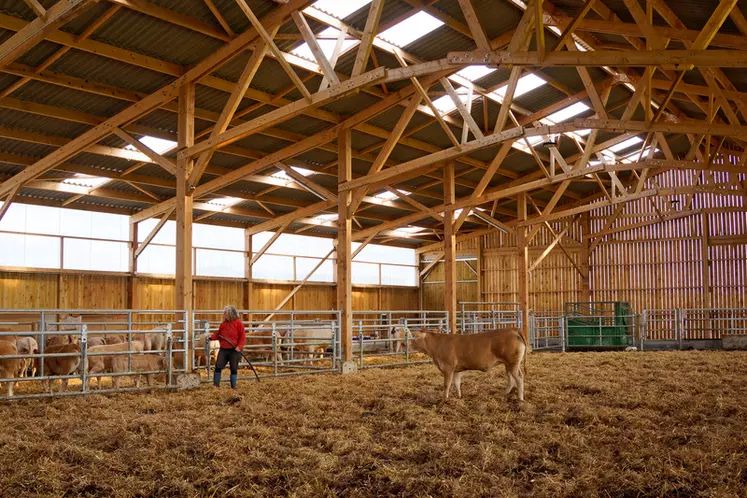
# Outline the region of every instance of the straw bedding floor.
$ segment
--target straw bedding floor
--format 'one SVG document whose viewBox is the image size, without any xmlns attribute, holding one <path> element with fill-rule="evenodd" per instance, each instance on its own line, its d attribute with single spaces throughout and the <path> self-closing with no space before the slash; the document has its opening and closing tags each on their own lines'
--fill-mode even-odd
<svg viewBox="0 0 747 498">
<path fill-rule="evenodd" d="M 624 353 L 533 354 L 529 358 L 526 403 L 504 400 L 505 375 L 501 370 L 467 374 L 463 381 L 464 399 L 440 402 L 441 377 L 433 366 L 369 370 L 354 376 L 321 375 L 268 380 L 259 384 L 243 381 L 238 393 L 208 388 L 182 393 L 128 394 L 82 398 L 24 401 L 0 406 L 3 425 L 0 435 L 0 496 L 533 496 L 747 496 L 747 352 L 652 352 Z"/>
</svg>

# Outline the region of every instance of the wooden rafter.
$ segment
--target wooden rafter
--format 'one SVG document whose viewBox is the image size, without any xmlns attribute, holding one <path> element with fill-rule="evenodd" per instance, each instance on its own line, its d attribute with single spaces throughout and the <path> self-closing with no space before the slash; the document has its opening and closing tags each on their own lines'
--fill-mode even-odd
<svg viewBox="0 0 747 498">
<path fill-rule="evenodd" d="M 378 27 L 384 5 L 384 0 L 372 0 L 369 10 L 369 13 L 358 50 L 355 59 L 351 77 L 355 77 L 366 72 L 367 63 L 373 46 L 373 42 L 378 30 Z"/>
</svg>

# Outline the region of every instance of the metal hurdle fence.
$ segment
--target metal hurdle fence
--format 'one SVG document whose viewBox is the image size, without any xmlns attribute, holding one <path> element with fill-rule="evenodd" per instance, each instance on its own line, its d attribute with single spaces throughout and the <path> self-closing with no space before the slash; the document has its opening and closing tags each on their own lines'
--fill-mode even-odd
<svg viewBox="0 0 747 498">
<path fill-rule="evenodd" d="M 2 350 L 0 361 L 4 368 L 0 383 L 10 387 L 0 399 L 17 399 L 133 391 L 172 387 L 173 374 L 183 372 L 187 359 L 188 339 L 185 327 L 187 323 L 185 311 L 157 310 L 58 310 L 0 310 L 0 339 Z M 111 377 L 112 388 L 93 390 L 89 384 L 92 377 Z M 150 386 L 139 386 L 140 376 L 149 377 L 165 374 L 166 383 Z M 18 351 L 19 339 L 33 339 L 32 351 Z M 136 376 L 137 385 L 133 387 L 121 387 L 119 378 Z M 116 351 L 110 351 L 110 347 L 98 348 L 97 345 L 125 344 Z M 141 334 L 146 334 L 150 348 L 141 347 L 137 340 L 147 338 Z M 92 373 L 88 371 L 103 364 L 105 371 Z M 60 358 L 71 358 L 67 365 L 60 365 Z M 54 393 L 54 385 L 60 380 L 60 389 Z M 143 362 L 156 368 L 143 368 Z M 73 315 L 79 315 L 76 319 L 69 319 Z M 8 376 L 9 369 L 13 373 L 13 377 Z"/>
<path fill-rule="evenodd" d="M 461 333 L 478 333 L 487 330 L 510 327 L 522 328 L 522 316 L 520 304 L 515 302 L 460 302 L 458 314 L 456 322 L 458 328 Z"/>
<path fill-rule="evenodd" d="M 338 370 L 341 354 L 340 327 L 340 311 L 305 310 L 283 311 L 253 310 L 238 310 L 248 336 L 243 353 L 250 358 L 260 377 L 275 377 L 293 375 L 334 372 Z M 207 340 L 207 336 L 217 332 L 222 320 L 222 310 L 200 310 L 193 313 L 193 339 L 195 346 L 192 351 L 192 365 L 196 371 L 206 371 L 207 380 L 211 379 L 219 344 L 214 341 Z M 242 368 L 239 373 L 239 379 L 254 375 Z M 246 361 L 242 358 L 239 367 L 247 367 Z"/>
<path fill-rule="evenodd" d="M 566 351 L 565 317 L 563 312 L 549 311 L 529 311 L 529 341 L 533 351 Z"/>
<path fill-rule="evenodd" d="M 445 330 L 448 323 L 448 312 L 419 310 L 399 310 L 375 311 L 353 311 L 353 357 L 357 361 L 359 369 L 417 364 L 427 362 L 426 358 L 412 349 L 410 343 L 414 332 L 424 328 L 430 329 Z"/>
</svg>

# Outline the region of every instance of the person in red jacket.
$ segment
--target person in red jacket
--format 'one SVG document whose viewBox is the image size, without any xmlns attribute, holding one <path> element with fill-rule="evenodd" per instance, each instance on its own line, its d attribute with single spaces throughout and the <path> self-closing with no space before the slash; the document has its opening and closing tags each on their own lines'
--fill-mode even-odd
<svg viewBox="0 0 747 498">
<path fill-rule="evenodd" d="M 213 382 L 216 388 L 220 387 L 220 382 L 222 370 L 228 364 L 230 364 L 230 381 L 232 389 L 236 389 L 238 370 L 238 366 L 246 339 L 246 331 L 235 307 L 229 305 L 224 308 L 223 315 L 223 321 L 219 327 L 218 331 L 212 334 L 210 339 L 220 341 L 220 348 L 215 367 Z"/>
</svg>

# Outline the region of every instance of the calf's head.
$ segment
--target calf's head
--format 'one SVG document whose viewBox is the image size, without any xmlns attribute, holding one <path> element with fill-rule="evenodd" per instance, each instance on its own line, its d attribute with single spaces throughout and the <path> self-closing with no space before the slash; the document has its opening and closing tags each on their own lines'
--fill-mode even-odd
<svg viewBox="0 0 747 498">
<path fill-rule="evenodd" d="M 428 354 L 426 343 L 427 336 L 431 333 L 428 329 L 424 328 L 419 331 L 414 333 L 411 340 L 410 345 L 414 350 L 423 353 Z"/>
</svg>

